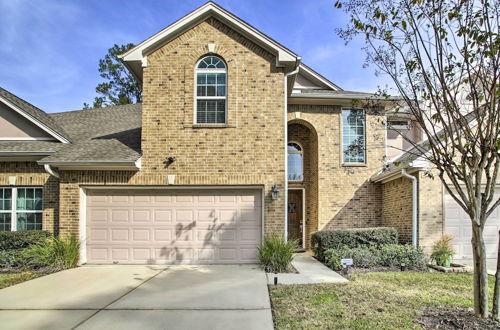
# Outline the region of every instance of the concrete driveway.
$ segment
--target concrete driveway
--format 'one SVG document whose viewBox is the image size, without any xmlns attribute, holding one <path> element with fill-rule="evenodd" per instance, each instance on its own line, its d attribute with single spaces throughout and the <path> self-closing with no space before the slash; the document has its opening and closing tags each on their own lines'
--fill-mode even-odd
<svg viewBox="0 0 500 330">
<path fill-rule="evenodd" d="M 227 266 L 137 266 L 118 265 L 114 266 L 86 266 L 53 274 L 0 290 L 0 323 L 2 329 L 201 329 L 273 329 L 273 325 L 265 273 L 256 266 L 231 265 Z"/>
</svg>

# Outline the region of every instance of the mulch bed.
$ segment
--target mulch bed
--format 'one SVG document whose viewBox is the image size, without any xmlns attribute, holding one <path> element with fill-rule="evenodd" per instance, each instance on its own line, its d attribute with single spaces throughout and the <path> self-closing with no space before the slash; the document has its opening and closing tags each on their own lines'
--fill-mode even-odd
<svg viewBox="0 0 500 330">
<path fill-rule="evenodd" d="M 500 329 L 500 323 L 489 318 L 487 319 L 476 318 L 472 309 L 470 309 L 459 307 L 427 307 L 423 312 L 421 317 L 416 320 L 424 329 L 462 329 L 466 330 L 479 329 L 483 330 L 496 329 Z"/>
<path fill-rule="evenodd" d="M 376 272 L 400 272 L 402 268 L 398 267 L 385 267 L 379 266 L 377 267 L 366 268 L 350 267 L 348 268 L 348 272 L 346 273 L 342 271 L 338 271 L 336 272 L 343 276 L 347 276 L 356 274 L 360 274 Z M 409 271 L 416 271 L 423 272 L 430 271 L 427 269 L 423 269 L 425 270 L 406 270 Z"/>
</svg>

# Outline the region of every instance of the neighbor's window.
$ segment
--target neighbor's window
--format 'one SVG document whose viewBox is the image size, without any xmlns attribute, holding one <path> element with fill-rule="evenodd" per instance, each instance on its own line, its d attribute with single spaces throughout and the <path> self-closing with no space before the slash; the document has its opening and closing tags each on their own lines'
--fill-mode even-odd
<svg viewBox="0 0 500 330">
<path fill-rule="evenodd" d="M 199 61 L 196 68 L 196 114 L 195 123 L 200 124 L 222 124 L 226 123 L 227 73 L 226 63 L 220 58 L 216 56 L 206 56 Z"/>
<path fill-rule="evenodd" d="M 288 145 L 288 181 L 303 181 L 303 149 L 299 144 L 291 141 Z"/>
<path fill-rule="evenodd" d="M 364 110 L 360 109 L 342 109 L 342 157 L 343 163 L 357 163 L 361 164 L 365 163 L 365 150 L 366 146 L 365 135 L 365 117 Z"/>
<path fill-rule="evenodd" d="M 35 230 L 42 230 L 42 214 L 43 210 L 42 205 L 42 188 L 25 188 L 18 187 L 16 188 L 0 188 L 0 231 L 12 231 Z"/>
</svg>

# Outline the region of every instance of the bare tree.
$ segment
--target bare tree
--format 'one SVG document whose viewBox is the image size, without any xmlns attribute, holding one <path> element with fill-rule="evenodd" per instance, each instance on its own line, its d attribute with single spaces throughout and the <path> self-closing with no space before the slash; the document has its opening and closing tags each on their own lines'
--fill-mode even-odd
<svg viewBox="0 0 500 330">
<path fill-rule="evenodd" d="M 498 103 L 500 92 L 498 85 L 500 73 L 500 41 L 498 32 L 500 7 L 499 0 L 347 0 L 336 2 L 335 7 L 344 9 L 351 19 L 347 27 L 337 32 L 347 41 L 358 36 L 364 37 L 367 62 L 376 66 L 377 72 L 389 75 L 394 83 L 401 105 L 408 109 L 422 129 L 427 142 L 415 146 L 415 150 L 432 164 L 447 191 L 471 219 L 474 268 L 474 300 L 475 314 L 480 317 L 488 317 L 488 280 L 483 232 L 486 220 L 500 202 L 494 195 L 500 163 L 499 146 L 500 109 Z"/>
</svg>

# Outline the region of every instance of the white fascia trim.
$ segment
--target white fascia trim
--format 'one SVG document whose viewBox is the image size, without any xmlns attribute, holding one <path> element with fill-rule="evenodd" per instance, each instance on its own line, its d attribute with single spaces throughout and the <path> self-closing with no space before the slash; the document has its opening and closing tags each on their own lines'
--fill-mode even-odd
<svg viewBox="0 0 500 330">
<path fill-rule="evenodd" d="M 333 90 L 338 91 L 342 90 L 341 88 L 325 78 L 306 66 L 302 64 L 299 67 L 299 74 L 301 73 L 305 73 L 306 78 L 312 78 L 312 80 L 316 80 Z"/>
<path fill-rule="evenodd" d="M 162 43 L 169 38 L 178 34 L 184 27 L 193 25 L 205 18 L 211 15 L 222 19 L 232 27 L 245 34 L 253 39 L 262 45 L 267 49 L 276 52 L 278 63 L 286 62 L 295 63 L 297 55 L 286 49 L 245 22 L 214 4 L 209 2 L 180 19 L 161 31 L 137 45 L 137 46 L 127 52 L 120 57 L 124 62 L 133 61 L 141 61 L 143 65 L 148 63 L 144 59 L 148 54 L 157 49 L 157 45 Z"/>
<path fill-rule="evenodd" d="M 7 106 L 15 111 L 46 132 L 51 135 L 56 139 L 63 143 L 69 143 L 69 141 L 67 140 L 59 134 L 42 123 L 26 113 L 21 109 L 4 98 L 0 96 L 0 101 L 7 105 Z"/>
<path fill-rule="evenodd" d="M 371 182 L 377 182 L 386 183 L 402 177 L 401 170 L 404 169 L 409 173 L 413 173 L 419 171 L 424 171 L 429 169 L 429 164 L 427 160 L 419 159 L 412 162 L 406 166 L 398 167 L 386 173 L 382 172 L 372 177 Z"/>
<path fill-rule="evenodd" d="M 114 166 L 116 165 L 121 166 L 125 166 L 129 165 L 135 167 L 136 167 L 137 161 L 46 161 L 40 160 L 42 161 L 37 162 L 42 165 L 49 164 L 47 165 L 60 166 Z"/>
<path fill-rule="evenodd" d="M 140 169 L 142 165 L 142 157 L 138 158 L 135 162 L 135 167 L 138 169 Z"/>
<path fill-rule="evenodd" d="M 379 97 L 374 95 L 359 95 L 351 94 L 353 95 L 345 94 L 337 94 L 329 95 L 325 93 L 325 95 L 320 94 L 300 93 L 298 94 L 293 94 L 289 97 L 292 98 L 300 98 L 323 99 L 345 99 L 354 100 L 352 99 L 361 100 L 368 100 L 366 99 L 384 101 L 391 102 L 394 100 L 390 100 L 383 97 Z"/>
<path fill-rule="evenodd" d="M 57 140 L 52 137 L 0 137 L 0 141 L 13 141 L 11 142 L 20 141 L 53 141 Z"/>
<path fill-rule="evenodd" d="M 31 151 L 27 152 L 21 151 L 0 151 L 0 156 L 46 156 L 56 153 L 53 151 Z"/>
</svg>

